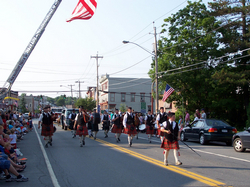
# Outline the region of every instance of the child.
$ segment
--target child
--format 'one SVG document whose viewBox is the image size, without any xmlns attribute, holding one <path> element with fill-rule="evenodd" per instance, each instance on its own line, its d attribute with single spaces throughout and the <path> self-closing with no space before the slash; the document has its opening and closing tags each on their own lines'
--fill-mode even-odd
<svg viewBox="0 0 250 187">
<path fill-rule="evenodd" d="M 17 135 L 15 133 L 15 129 L 13 128 L 9 131 L 12 133 L 8 136 L 12 139 L 10 143 L 14 149 L 18 148 L 16 147 Z"/>
<path fill-rule="evenodd" d="M 29 126 L 29 130 L 32 131 L 33 125 L 32 118 L 30 116 L 28 119 Z"/>
</svg>

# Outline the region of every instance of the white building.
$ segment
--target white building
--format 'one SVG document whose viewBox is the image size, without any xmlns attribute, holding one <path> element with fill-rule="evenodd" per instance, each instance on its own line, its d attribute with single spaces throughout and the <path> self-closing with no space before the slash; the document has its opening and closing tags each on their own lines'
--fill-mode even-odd
<svg viewBox="0 0 250 187">
<path fill-rule="evenodd" d="M 100 77 L 99 101 L 101 109 L 102 110 L 108 109 L 110 111 L 114 111 L 116 107 L 119 110 L 122 103 L 126 105 L 126 107 L 132 107 L 133 110 L 137 112 L 141 112 L 146 113 L 149 108 L 150 110 L 152 105 L 155 106 L 154 105 L 151 94 L 151 88 L 152 80 L 149 78 L 126 78 L 110 77 L 106 74 L 107 75 Z"/>
</svg>

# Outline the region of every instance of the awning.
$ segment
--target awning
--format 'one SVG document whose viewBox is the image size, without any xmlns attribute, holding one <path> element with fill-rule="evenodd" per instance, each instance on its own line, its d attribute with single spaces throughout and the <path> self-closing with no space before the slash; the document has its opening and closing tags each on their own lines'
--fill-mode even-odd
<svg viewBox="0 0 250 187">
<path fill-rule="evenodd" d="M 11 99 L 19 101 L 19 99 L 18 98 L 10 97 L 5 97 L 4 100 L 9 99 Z"/>
</svg>

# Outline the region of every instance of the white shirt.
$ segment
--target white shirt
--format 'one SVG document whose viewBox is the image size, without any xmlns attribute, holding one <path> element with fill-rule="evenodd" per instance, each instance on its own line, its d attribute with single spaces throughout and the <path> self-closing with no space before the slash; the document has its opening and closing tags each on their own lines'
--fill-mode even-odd
<svg viewBox="0 0 250 187">
<path fill-rule="evenodd" d="M 165 121 L 164 123 L 163 121 L 163 125 L 162 129 L 166 128 L 167 126 L 167 121 Z M 172 129 L 174 129 L 177 124 L 174 120 L 173 123 Z M 173 121 L 169 120 L 170 123 Z M 179 130 L 179 125 L 178 128 Z"/>
<path fill-rule="evenodd" d="M 160 122 L 158 121 L 160 121 L 160 114 L 163 115 L 163 113 L 161 113 L 157 115 L 156 121 Z M 162 124 L 159 125 L 162 126 Z"/>
<path fill-rule="evenodd" d="M 122 116 L 118 113 L 117 115 L 116 112 L 113 116 L 112 120 L 118 117 L 119 115 L 120 117 Z"/>
<path fill-rule="evenodd" d="M 108 120 L 110 120 L 109 115 L 108 114 L 104 114 L 103 116 L 102 114 L 101 121 L 103 121 L 104 117 L 104 116 L 108 116 Z"/>
</svg>

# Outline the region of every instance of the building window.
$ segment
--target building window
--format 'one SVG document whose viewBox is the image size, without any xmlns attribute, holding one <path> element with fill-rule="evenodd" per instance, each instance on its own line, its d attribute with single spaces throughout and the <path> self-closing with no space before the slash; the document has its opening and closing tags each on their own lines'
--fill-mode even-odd
<svg viewBox="0 0 250 187">
<path fill-rule="evenodd" d="M 111 102 L 115 102 L 115 93 L 110 93 L 110 100 Z"/>
<path fill-rule="evenodd" d="M 145 93 L 140 93 L 140 100 L 141 102 L 145 102 Z"/>
<path fill-rule="evenodd" d="M 135 93 L 131 93 L 131 102 L 135 102 Z"/>
<path fill-rule="evenodd" d="M 121 102 L 126 102 L 125 95 L 126 97 L 126 93 L 121 93 Z"/>
</svg>

